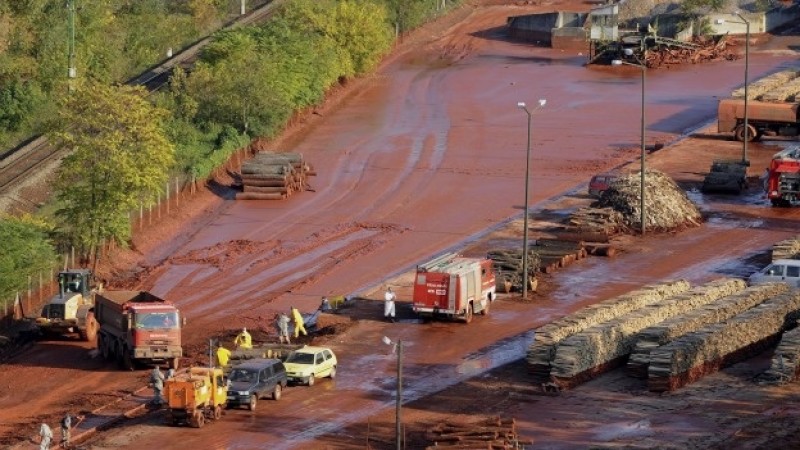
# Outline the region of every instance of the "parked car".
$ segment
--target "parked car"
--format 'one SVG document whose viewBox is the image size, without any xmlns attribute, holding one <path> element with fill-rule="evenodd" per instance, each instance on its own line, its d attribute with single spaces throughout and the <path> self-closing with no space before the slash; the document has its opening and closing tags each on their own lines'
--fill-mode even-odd
<svg viewBox="0 0 800 450">
<path fill-rule="evenodd" d="M 314 385 L 316 379 L 326 377 L 335 378 L 337 369 L 337 358 L 331 349 L 324 347 L 305 346 L 295 351 L 286 359 L 285 363 L 288 379 L 293 382 L 305 384 L 309 386 Z"/>
<path fill-rule="evenodd" d="M 227 403 L 229 407 L 240 406 L 246 406 L 251 411 L 256 409 L 258 399 L 270 396 L 275 400 L 279 400 L 282 394 L 282 390 L 288 385 L 288 380 L 285 366 L 280 359 L 252 359 L 237 365 L 233 367 L 228 377 L 229 382 Z"/>
<path fill-rule="evenodd" d="M 588 188 L 588 192 L 590 196 L 600 197 L 610 186 L 612 182 L 616 180 L 620 176 L 612 173 L 605 173 L 593 176 L 589 184 Z"/>
<path fill-rule="evenodd" d="M 762 270 L 751 275 L 748 280 L 750 284 L 756 284 L 774 282 L 785 282 L 794 287 L 800 287 L 800 260 L 788 259 L 780 259 L 773 262 Z"/>
</svg>

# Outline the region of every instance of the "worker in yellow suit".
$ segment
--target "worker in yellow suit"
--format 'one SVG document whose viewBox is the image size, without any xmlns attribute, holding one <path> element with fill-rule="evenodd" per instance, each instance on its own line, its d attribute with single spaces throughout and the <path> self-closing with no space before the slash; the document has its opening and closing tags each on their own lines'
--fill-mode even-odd
<svg viewBox="0 0 800 450">
<path fill-rule="evenodd" d="M 243 328 L 242 332 L 235 338 L 234 343 L 237 348 L 244 349 L 252 349 L 252 336 L 248 333 L 246 328 Z"/>
<path fill-rule="evenodd" d="M 296 340 L 299 336 L 301 331 L 303 335 L 307 335 L 307 332 L 304 326 L 304 321 L 302 316 L 298 309 L 292 306 L 291 309 L 291 313 L 294 323 L 294 336 Z"/>
<path fill-rule="evenodd" d="M 218 343 L 216 352 L 217 366 L 219 367 L 223 367 L 227 366 L 232 352 Z"/>
</svg>

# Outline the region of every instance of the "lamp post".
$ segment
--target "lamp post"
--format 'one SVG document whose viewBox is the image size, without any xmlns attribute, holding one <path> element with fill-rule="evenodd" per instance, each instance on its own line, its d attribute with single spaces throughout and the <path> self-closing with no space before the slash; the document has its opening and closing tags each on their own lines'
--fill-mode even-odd
<svg viewBox="0 0 800 450">
<path fill-rule="evenodd" d="M 633 52 L 630 48 L 626 48 L 623 53 L 627 56 L 633 56 L 636 60 L 636 64 L 629 63 L 620 59 L 612 60 L 612 65 L 629 65 L 641 68 L 641 112 L 640 135 L 641 139 L 640 150 L 640 230 L 643 237 L 646 231 L 645 190 L 646 151 L 645 139 L 645 101 L 646 79 L 646 65 Z M 646 53 L 645 40 L 643 36 L 641 49 Z"/>
<path fill-rule="evenodd" d="M 68 50 L 68 88 L 69 92 L 72 92 L 74 88 L 73 83 L 73 79 L 76 78 L 76 72 L 75 61 L 76 57 L 75 52 L 75 15 L 76 9 L 75 4 L 75 0 L 68 0 L 67 6 L 68 12 L 68 27 L 69 31 Z"/>
<path fill-rule="evenodd" d="M 393 350 L 397 355 L 397 364 L 396 368 L 397 372 L 396 395 L 396 425 L 395 429 L 396 447 L 397 450 L 402 450 L 401 414 L 402 394 L 402 355 L 403 347 L 402 340 L 398 340 L 395 342 L 385 336 L 381 339 L 384 344 L 393 346 Z"/>
<path fill-rule="evenodd" d="M 522 263 L 523 291 L 522 298 L 527 300 L 528 281 L 528 232 L 529 200 L 529 184 L 531 137 L 531 122 L 532 112 L 528 110 L 525 102 L 518 102 L 517 106 L 525 112 L 527 116 L 527 146 L 526 155 L 525 178 L 524 213 L 523 234 L 523 246 Z M 546 103 L 546 99 L 539 99 L 538 106 L 535 110 L 544 107 Z"/>
<path fill-rule="evenodd" d="M 749 84 L 748 80 L 749 60 L 750 30 L 750 22 L 745 19 L 737 10 L 734 14 L 740 18 L 744 23 L 746 27 L 745 65 L 744 78 L 744 126 L 742 163 L 748 166 L 748 142 L 749 138 L 748 109 L 748 103 L 749 97 L 748 88 Z"/>
</svg>

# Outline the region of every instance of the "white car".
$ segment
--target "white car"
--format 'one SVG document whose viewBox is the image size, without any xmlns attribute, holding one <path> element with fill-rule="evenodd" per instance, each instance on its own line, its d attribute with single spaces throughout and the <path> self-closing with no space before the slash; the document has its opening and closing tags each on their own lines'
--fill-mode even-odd
<svg viewBox="0 0 800 450">
<path fill-rule="evenodd" d="M 800 287 L 800 260 L 788 259 L 780 259 L 773 262 L 762 270 L 751 275 L 748 280 L 750 284 L 757 284 L 773 282 L 785 282 L 791 286 L 796 287 Z"/>
</svg>

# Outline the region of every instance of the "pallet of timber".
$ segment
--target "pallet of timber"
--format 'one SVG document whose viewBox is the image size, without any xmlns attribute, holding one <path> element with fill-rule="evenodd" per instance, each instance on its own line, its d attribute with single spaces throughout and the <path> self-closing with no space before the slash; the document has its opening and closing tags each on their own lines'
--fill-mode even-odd
<svg viewBox="0 0 800 450">
<path fill-rule="evenodd" d="M 792 290 L 764 302 L 724 322 L 709 325 L 697 331 L 693 332 L 651 351 L 651 359 L 648 371 L 648 390 L 656 392 L 672 391 L 697 380 L 724 367 L 756 355 L 778 342 L 781 333 L 796 322 L 800 308 L 800 291 Z"/>
<path fill-rule="evenodd" d="M 685 314 L 671 318 L 641 331 L 635 337 L 636 343 L 631 353 L 626 366 L 626 370 L 629 375 L 639 378 L 647 378 L 647 371 L 650 361 L 650 352 L 656 348 L 689 333 L 697 330 L 709 324 L 720 322 L 726 320 L 771 298 L 787 291 L 790 287 L 784 283 L 774 283 L 748 287 L 741 291 L 702 306 Z"/>
<path fill-rule="evenodd" d="M 534 341 L 528 348 L 526 359 L 529 370 L 537 382 L 549 381 L 552 361 L 555 356 L 557 345 L 563 340 L 598 324 L 611 320 L 647 305 L 660 302 L 667 298 L 689 290 L 691 285 L 685 280 L 677 280 L 647 286 L 584 308 L 555 321 L 547 324 L 535 330 Z"/>
<path fill-rule="evenodd" d="M 287 198 L 294 193 L 306 190 L 308 186 L 308 177 L 316 175 L 315 171 L 304 159 L 301 153 L 283 152 L 260 152 L 243 164 L 240 172 L 240 176 L 243 192 L 235 194 L 237 200 L 277 200 Z"/>
<path fill-rule="evenodd" d="M 439 449 L 443 448 L 464 449 L 478 449 L 501 450 L 533 445 L 533 440 L 520 437 L 516 431 L 514 418 L 505 418 L 496 417 L 473 422 L 461 422 L 449 421 L 441 422 L 425 429 L 425 439 L 430 443 L 424 449 Z"/>
<path fill-rule="evenodd" d="M 667 319 L 687 312 L 743 289 L 745 282 L 740 279 L 719 279 L 694 288 L 687 292 L 670 297 L 663 301 L 645 306 L 607 322 L 601 323 L 563 340 L 558 344 L 555 356 L 551 363 L 551 376 L 555 382 L 564 387 L 572 387 L 596 376 L 621 364 L 634 347 L 636 335 L 642 330 Z"/>
</svg>

